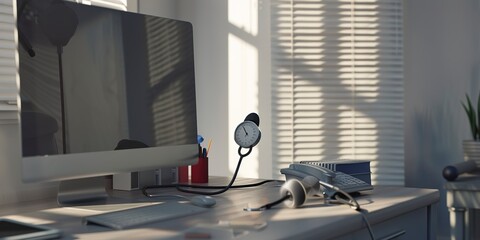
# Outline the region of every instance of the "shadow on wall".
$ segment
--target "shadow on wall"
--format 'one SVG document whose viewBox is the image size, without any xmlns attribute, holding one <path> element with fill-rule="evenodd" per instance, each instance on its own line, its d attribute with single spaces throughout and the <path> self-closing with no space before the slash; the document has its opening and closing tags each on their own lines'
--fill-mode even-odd
<svg viewBox="0 0 480 240">
<path fill-rule="evenodd" d="M 453 111 L 452 104 L 444 104 L 438 103 L 427 109 L 418 110 L 412 114 L 411 121 L 411 130 L 406 142 L 406 178 L 406 187 L 434 188 L 440 190 L 440 201 L 437 207 L 438 211 L 438 230 L 441 235 L 449 235 L 449 224 L 448 211 L 446 207 L 446 194 L 444 187 L 445 180 L 442 175 L 443 168 L 447 165 L 462 159 L 461 142 L 458 131 L 459 127 L 455 125 L 458 121 L 455 120 L 452 113 L 457 111 Z M 460 108 L 460 102 L 457 107 Z"/>
</svg>

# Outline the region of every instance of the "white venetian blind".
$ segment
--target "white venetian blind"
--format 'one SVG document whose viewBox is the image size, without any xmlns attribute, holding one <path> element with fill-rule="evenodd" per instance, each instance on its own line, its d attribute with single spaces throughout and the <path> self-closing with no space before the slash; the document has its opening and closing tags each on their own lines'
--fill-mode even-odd
<svg viewBox="0 0 480 240">
<path fill-rule="evenodd" d="M 69 0 L 71 1 L 89 5 L 99 6 L 109 8 L 120 10 L 127 10 L 127 0 Z"/>
<path fill-rule="evenodd" d="M 16 58 L 16 29 L 15 22 L 16 0 L 0 0 L 0 123 L 16 123 L 18 115 L 17 100 L 18 90 L 16 80 L 18 76 Z M 95 0 L 85 1 L 77 0 L 73 2 L 77 2 L 122 10 L 127 10 L 127 0 Z"/>
<path fill-rule="evenodd" d="M 17 71 L 16 67 L 15 56 L 16 52 L 15 48 L 15 19 L 13 13 L 14 13 L 13 2 L 12 0 L 0 0 L 0 123 L 9 123 L 16 122 L 17 116 L 17 109 L 16 100 L 17 96 L 16 75 Z"/>
<path fill-rule="evenodd" d="M 373 184 L 404 185 L 403 100 L 403 48 L 402 7 L 401 0 L 272 0 L 271 10 L 272 22 L 272 58 L 273 108 L 274 160 L 275 172 L 291 163 L 306 160 L 347 159 L 371 160 L 372 180 Z"/>
</svg>

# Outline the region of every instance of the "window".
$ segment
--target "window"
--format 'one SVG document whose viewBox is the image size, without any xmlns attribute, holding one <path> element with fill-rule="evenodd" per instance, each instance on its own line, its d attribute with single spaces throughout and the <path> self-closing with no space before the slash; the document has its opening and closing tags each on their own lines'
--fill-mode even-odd
<svg viewBox="0 0 480 240">
<path fill-rule="evenodd" d="M 16 53 L 15 48 L 15 19 L 13 13 L 13 0 L 0 0 L 0 75 L 0 123 L 17 123 L 17 110 L 16 99 L 17 95 L 16 78 L 17 71 L 15 57 Z"/>
<path fill-rule="evenodd" d="M 271 8 L 272 28 L 272 84 L 273 147 L 275 172 L 291 163 L 306 160 L 341 159 L 371 160 L 372 180 L 373 184 L 404 185 L 403 80 L 403 70 L 402 7 L 401 0 L 272 0 Z"/>
<path fill-rule="evenodd" d="M 120 10 L 122 10 L 126 11 L 127 9 L 127 0 L 70 0 L 70 1 L 84 4 L 98 6 Z"/>
</svg>

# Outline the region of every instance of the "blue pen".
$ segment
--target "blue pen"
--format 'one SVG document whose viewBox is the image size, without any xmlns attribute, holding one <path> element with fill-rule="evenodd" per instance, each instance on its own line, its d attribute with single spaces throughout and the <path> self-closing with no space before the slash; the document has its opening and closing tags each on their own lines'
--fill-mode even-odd
<svg viewBox="0 0 480 240">
<path fill-rule="evenodd" d="M 204 140 L 203 136 L 199 135 L 197 135 L 197 143 L 200 144 L 204 141 Z"/>
<path fill-rule="evenodd" d="M 206 148 L 203 148 L 203 153 L 202 154 L 203 158 L 206 158 L 207 156 L 207 152 Z"/>
</svg>

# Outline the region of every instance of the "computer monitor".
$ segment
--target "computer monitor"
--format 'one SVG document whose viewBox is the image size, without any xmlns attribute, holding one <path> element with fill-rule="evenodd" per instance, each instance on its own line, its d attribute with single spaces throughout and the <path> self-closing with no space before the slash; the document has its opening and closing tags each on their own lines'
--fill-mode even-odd
<svg viewBox="0 0 480 240">
<path fill-rule="evenodd" d="M 196 106 L 192 25 L 187 22 L 56 0 L 17 0 L 17 6 L 20 106 L 23 172 L 23 181 L 35 182 L 69 180 L 122 173 L 193 164 L 198 160 Z"/>
</svg>

